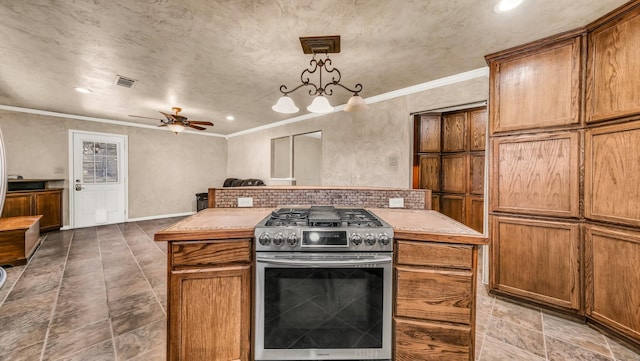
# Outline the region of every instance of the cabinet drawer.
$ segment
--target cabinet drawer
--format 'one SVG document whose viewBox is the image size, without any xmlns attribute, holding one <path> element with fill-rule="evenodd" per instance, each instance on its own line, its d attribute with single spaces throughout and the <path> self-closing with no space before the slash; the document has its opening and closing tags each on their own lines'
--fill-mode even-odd
<svg viewBox="0 0 640 361">
<path fill-rule="evenodd" d="M 176 266 L 191 266 L 213 264 L 218 264 L 244 262 L 251 262 L 251 240 L 247 239 L 241 239 L 239 240 L 232 240 L 201 242 L 174 242 L 171 246 L 171 252 L 172 264 Z"/>
<path fill-rule="evenodd" d="M 396 315 L 405 317 L 467 324 L 471 324 L 471 309 L 473 305 L 473 273 L 469 271 L 443 271 L 402 267 L 397 267 L 396 280 Z"/>
<path fill-rule="evenodd" d="M 472 246 L 468 246 L 438 243 L 428 243 L 405 241 L 398 241 L 396 246 L 397 264 L 424 266 L 430 266 L 465 269 L 471 269 L 473 264 L 473 250 Z"/>
<path fill-rule="evenodd" d="M 469 326 L 457 326 L 423 322 L 414 322 L 406 320 L 395 320 L 395 343 L 394 360 L 399 361 L 434 360 L 473 360 L 473 347 L 471 329 Z"/>
</svg>

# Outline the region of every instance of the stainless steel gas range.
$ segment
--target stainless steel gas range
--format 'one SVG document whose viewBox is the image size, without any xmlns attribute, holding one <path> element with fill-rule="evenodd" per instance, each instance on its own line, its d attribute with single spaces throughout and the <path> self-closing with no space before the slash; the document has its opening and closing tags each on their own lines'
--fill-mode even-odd
<svg viewBox="0 0 640 361">
<path fill-rule="evenodd" d="M 391 360 L 391 325 L 393 228 L 365 209 L 337 208 L 330 206 L 315 206 L 308 208 L 283 208 L 275 211 L 255 227 L 256 246 L 255 360 Z"/>
</svg>

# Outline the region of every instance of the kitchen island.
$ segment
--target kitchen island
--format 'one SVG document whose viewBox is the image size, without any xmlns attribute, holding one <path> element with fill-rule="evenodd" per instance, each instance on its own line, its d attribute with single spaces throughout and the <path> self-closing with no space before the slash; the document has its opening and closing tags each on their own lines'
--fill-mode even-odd
<svg viewBox="0 0 640 361">
<path fill-rule="evenodd" d="M 155 241 L 168 241 L 168 360 L 237 360 L 252 361 L 252 315 L 254 251 L 254 227 L 274 209 L 271 208 L 208 208 L 155 234 Z M 486 238 L 481 234 L 435 211 L 423 210 L 371 208 L 367 209 L 394 227 L 394 298 L 393 303 L 394 361 L 443 359 L 458 360 L 474 360 L 475 316 L 478 246 L 486 244 Z"/>
</svg>

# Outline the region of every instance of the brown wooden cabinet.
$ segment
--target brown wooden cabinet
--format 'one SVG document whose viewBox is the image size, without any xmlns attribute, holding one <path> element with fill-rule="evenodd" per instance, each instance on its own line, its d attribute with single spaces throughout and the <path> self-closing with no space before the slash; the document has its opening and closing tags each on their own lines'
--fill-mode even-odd
<svg viewBox="0 0 640 361">
<path fill-rule="evenodd" d="M 491 193 L 490 216 L 491 233 L 490 274 L 492 292 L 517 297 L 555 310 L 586 317 L 588 322 L 640 348 L 640 269 L 637 264 L 640 251 L 640 157 L 637 146 L 640 142 L 640 77 L 640 1 L 632 1 L 583 28 L 486 56 L 490 66 L 490 95 L 491 169 L 489 177 Z"/>
<path fill-rule="evenodd" d="M 638 74 L 640 74 L 640 51 L 640 12 L 636 10 L 624 13 L 616 21 L 597 28 L 590 32 L 588 36 L 588 43 L 587 90 L 586 94 L 587 122 L 594 122 L 628 116 L 640 113 L 640 88 Z"/>
<path fill-rule="evenodd" d="M 477 259 L 477 247 L 469 245 L 458 245 L 438 243 L 427 243 L 404 240 L 398 240 L 396 244 L 395 283 L 394 331 L 395 336 L 394 361 L 437 360 L 474 360 L 476 267 Z"/>
<path fill-rule="evenodd" d="M 2 217 L 10 217 L 23 216 L 42 215 L 40 222 L 40 231 L 45 232 L 55 230 L 59 230 L 62 226 L 62 195 L 63 189 L 55 188 L 19 191 L 7 191 L 5 205 L 2 213 Z"/>
<path fill-rule="evenodd" d="M 420 185 L 419 188 L 424 189 L 429 189 L 437 193 L 440 189 L 441 160 L 439 155 L 419 155 L 419 175 L 420 173 L 419 181 Z"/>
<path fill-rule="evenodd" d="M 251 252 L 251 240 L 231 240 L 171 242 L 169 249 L 170 267 L 168 289 L 169 300 L 168 307 L 168 360 L 207 361 L 211 360 L 230 361 L 251 361 L 251 281 L 252 277 Z"/>
<path fill-rule="evenodd" d="M 534 43 L 527 47 L 519 48 L 488 56 L 491 74 L 490 85 L 490 131 L 492 135 L 502 132 L 550 127 L 577 125 L 580 123 L 580 90 L 582 38 L 569 34 L 560 39 L 553 39 L 545 44 Z"/>
<path fill-rule="evenodd" d="M 585 217 L 589 219 L 623 224 L 640 227 L 640 192 L 638 192 L 640 181 L 640 154 L 637 149 L 640 142 L 640 121 L 626 123 L 590 129 L 586 131 L 585 152 Z"/>
<path fill-rule="evenodd" d="M 617 332 L 630 341 L 640 340 L 640 318 L 638 314 L 638 308 L 633 306 L 640 305 L 640 292 L 637 292 L 637 287 L 640 283 L 640 232 L 635 232 L 603 226 L 587 225 L 585 229 L 586 298 L 586 311 L 591 320 Z"/>
<path fill-rule="evenodd" d="M 578 223 L 545 221 L 497 216 L 491 216 L 491 268 L 490 287 L 502 293 L 553 305 L 575 313 L 581 311 L 580 254 L 580 232 Z"/>
<path fill-rule="evenodd" d="M 428 114 L 416 115 L 414 119 L 415 139 L 414 173 L 414 187 L 430 189 L 438 194 L 433 194 L 432 209 L 438 210 L 452 218 L 483 233 L 484 223 L 484 209 L 483 205 L 485 168 L 485 151 L 487 120 L 487 107 L 437 114 Z"/>
<path fill-rule="evenodd" d="M 469 149 L 467 128 L 468 130 L 467 119 L 468 119 L 467 112 L 456 112 L 442 116 L 443 131 L 442 136 L 443 141 L 442 148 L 442 152 L 462 152 Z"/>
<path fill-rule="evenodd" d="M 519 136 L 505 136 L 492 139 L 493 158 L 490 185 L 492 193 L 490 211 L 564 217 L 579 217 L 579 132 L 559 132 Z"/>
</svg>

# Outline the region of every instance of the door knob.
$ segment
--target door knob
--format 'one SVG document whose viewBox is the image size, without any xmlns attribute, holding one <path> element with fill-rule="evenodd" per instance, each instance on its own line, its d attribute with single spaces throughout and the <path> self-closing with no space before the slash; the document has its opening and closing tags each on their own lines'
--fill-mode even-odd
<svg viewBox="0 0 640 361">
<path fill-rule="evenodd" d="M 83 188 L 81 184 L 76 184 L 75 186 L 75 190 L 78 191 L 82 190 Z"/>
</svg>

